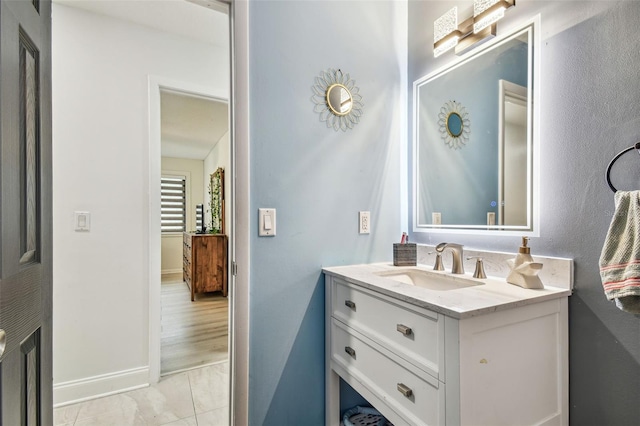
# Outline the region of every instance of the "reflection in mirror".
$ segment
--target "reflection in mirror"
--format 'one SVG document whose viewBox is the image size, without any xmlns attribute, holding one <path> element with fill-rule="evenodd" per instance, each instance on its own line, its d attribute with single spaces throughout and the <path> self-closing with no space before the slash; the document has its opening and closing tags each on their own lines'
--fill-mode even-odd
<svg viewBox="0 0 640 426">
<path fill-rule="evenodd" d="M 440 109 L 438 116 L 438 126 L 442 139 L 448 147 L 455 149 L 460 149 L 468 142 L 471 128 L 471 122 L 466 108 L 458 102 L 453 100 L 445 103 Z"/>
<path fill-rule="evenodd" d="M 454 137 L 459 137 L 462 133 L 463 126 L 462 119 L 458 113 L 453 112 L 448 115 L 447 121 L 447 129 L 450 135 Z"/>
<path fill-rule="evenodd" d="M 352 97 L 350 92 L 344 85 L 340 84 L 334 84 L 327 89 L 327 94 L 326 96 L 328 105 L 332 111 L 334 113 L 338 115 L 346 115 L 351 111 L 352 107 Z"/>
<path fill-rule="evenodd" d="M 498 225 L 508 225 L 527 226 L 527 192 L 521 189 L 527 187 L 527 91 L 525 87 L 503 80 L 499 80 L 499 97 L 500 101 L 499 118 L 500 139 L 499 144 L 499 196 Z"/>
<path fill-rule="evenodd" d="M 457 230 L 525 234 L 538 232 L 534 227 L 535 218 L 533 165 L 537 147 L 534 141 L 533 57 L 534 21 L 522 29 L 493 41 L 484 48 L 464 57 L 446 68 L 416 81 L 414 87 L 414 231 L 449 232 Z M 468 126 L 473 115 L 473 130 Z"/>
</svg>

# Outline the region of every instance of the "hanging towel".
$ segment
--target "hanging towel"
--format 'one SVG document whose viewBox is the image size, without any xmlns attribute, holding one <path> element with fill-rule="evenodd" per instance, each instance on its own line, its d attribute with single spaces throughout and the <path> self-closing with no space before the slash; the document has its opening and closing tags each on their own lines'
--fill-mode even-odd
<svg viewBox="0 0 640 426">
<path fill-rule="evenodd" d="M 615 211 L 604 244 L 599 261 L 601 278 L 607 299 L 614 300 L 619 309 L 635 314 L 640 314 L 640 191 L 616 191 L 615 196 Z"/>
</svg>

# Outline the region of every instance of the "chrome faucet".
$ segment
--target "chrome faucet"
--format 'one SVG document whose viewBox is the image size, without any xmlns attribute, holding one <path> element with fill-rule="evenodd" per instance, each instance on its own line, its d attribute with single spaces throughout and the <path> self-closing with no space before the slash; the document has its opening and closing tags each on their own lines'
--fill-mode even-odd
<svg viewBox="0 0 640 426">
<path fill-rule="evenodd" d="M 451 274 L 464 274 L 463 255 L 463 245 L 458 244 L 454 243 L 439 243 L 435 248 L 436 252 L 441 253 L 446 249 L 451 249 L 453 261 Z"/>
</svg>

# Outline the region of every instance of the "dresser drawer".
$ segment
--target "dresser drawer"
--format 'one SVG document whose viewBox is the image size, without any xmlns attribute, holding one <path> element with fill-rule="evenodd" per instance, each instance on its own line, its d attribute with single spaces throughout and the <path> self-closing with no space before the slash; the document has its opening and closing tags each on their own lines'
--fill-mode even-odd
<svg viewBox="0 0 640 426">
<path fill-rule="evenodd" d="M 428 310 L 415 307 L 377 293 L 370 292 L 365 289 L 337 279 L 332 279 L 332 316 L 336 318 L 380 344 L 386 347 L 424 371 L 441 381 L 446 381 L 441 370 L 444 364 L 444 321 L 442 316 Z"/>
<path fill-rule="evenodd" d="M 370 390 L 380 396 L 398 415 L 406 420 L 408 424 L 417 425 L 439 425 L 445 423 L 445 385 L 432 377 L 416 369 L 401 359 L 396 358 L 393 354 L 371 341 L 361 334 L 338 321 L 333 318 L 331 334 L 331 356 L 332 362 L 343 368 L 347 374 L 352 376 Z"/>
</svg>

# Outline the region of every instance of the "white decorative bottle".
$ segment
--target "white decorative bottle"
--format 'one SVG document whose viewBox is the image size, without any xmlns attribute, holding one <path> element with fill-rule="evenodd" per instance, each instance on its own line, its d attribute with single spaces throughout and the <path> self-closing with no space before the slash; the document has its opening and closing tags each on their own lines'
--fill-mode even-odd
<svg viewBox="0 0 640 426">
<path fill-rule="evenodd" d="M 534 262 L 530 252 L 530 247 L 527 247 L 528 237 L 522 237 L 522 244 L 516 257 L 507 261 L 511 270 L 506 280 L 509 283 L 528 289 L 540 289 L 544 288 L 543 284 L 538 276 L 539 271 L 543 268 L 543 264 L 538 262 Z"/>
</svg>

